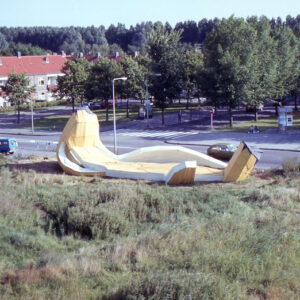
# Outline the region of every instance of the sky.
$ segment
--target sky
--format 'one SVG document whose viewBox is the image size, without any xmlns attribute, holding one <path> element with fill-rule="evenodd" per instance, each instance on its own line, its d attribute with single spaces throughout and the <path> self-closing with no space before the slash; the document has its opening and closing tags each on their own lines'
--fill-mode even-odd
<svg viewBox="0 0 300 300">
<path fill-rule="evenodd" d="M 0 26 L 14 27 L 21 26 L 55 26 L 59 27 L 72 26 L 81 26 L 85 27 L 93 25 L 97 27 L 103 25 L 107 28 L 111 25 L 124 24 L 128 28 L 142 22 L 148 21 L 157 22 L 155 21 L 168 22 L 173 28 L 178 22 L 191 21 L 198 21 L 202 19 L 227 18 L 231 16 L 247 18 L 249 16 L 265 16 L 269 18 L 275 18 L 280 17 L 284 20 L 288 14 L 294 17 L 300 14 L 300 0 L 145 0 L 54 0 L 2 0 L 0 7 Z"/>
</svg>

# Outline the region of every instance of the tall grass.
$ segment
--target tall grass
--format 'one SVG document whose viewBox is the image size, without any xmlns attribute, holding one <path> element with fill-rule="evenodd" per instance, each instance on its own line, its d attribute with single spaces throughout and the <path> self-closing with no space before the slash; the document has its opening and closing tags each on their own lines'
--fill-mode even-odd
<svg viewBox="0 0 300 300">
<path fill-rule="evenodd" d="M 10 170 L 2 162 L 0 177 L 4 187 L 0 192 L 0 299 L 195 299 L 298 299 L 300 288 L 300 179 L 297 175 L 287 177 L 277 176 L 267 180 L 255 178 L 239 184 L 217 184 L 171 187 L 157 184 L 151 185 L 141 182 L 136 182 L 66 176 L 62 174 L 38 174 L 33 171 Z"/>
</svg>

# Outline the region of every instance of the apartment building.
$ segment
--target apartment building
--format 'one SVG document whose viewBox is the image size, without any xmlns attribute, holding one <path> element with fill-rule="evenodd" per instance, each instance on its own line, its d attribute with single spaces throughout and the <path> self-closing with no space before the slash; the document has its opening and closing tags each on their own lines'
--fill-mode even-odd
<svg viewBox="0 0 300 300">
<path fill-rule="evenodd" d="M 60 55 L 29 56 L 22 56 L 19 52 L 17 56 L 5 57 L 0 57 L 0 106 L 5 106 L 5 102 L 7 101 L 7 96 L 1 87 L 4 87 L 8 79 L 9 74 L 16 72 L 17 74 L 24 73 L 27 75 L 30 81 L 30 85 L 36 87 L 36 92 L 32 95 L 33 99 L 41 101 L 50 101 L 55 99 L 53 92 L 55 90 L 57 83 L 57 77 L 63 75 L 61 71 L 68 58 L 64 54 Z"/>
</svg>

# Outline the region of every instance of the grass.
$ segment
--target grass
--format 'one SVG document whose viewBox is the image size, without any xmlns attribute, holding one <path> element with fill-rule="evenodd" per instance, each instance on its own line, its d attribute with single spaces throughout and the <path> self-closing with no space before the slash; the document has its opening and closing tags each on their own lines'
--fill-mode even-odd
<svg viewBox="0 0 300 300">
<path fill-rule="evenodd" d="M 274 170 L 262 172 L 242 183 L 215 183 L 199 185 L 171 187 L 159 184 L 92 177 L 67 176 L 59 172 L 52 174 L 45 171 L 21 170 L 22 163 L 8 161 L 1 158 L 0 178 L 5 189 L 0 190 L 0 299 L 222 299 L 298 299 L 300 288 L 300 177 L 286 164 L 284 173 Z"/>
<path fill-rule="evenodd" d="M 37 119 L 34 120 L 34 128 L 37 130 L 50 130 L 59 131 L 63 130 L 70 116 L 69 114 L 63 115 L 50 116 Z M 127 119 L 127 113 L 126 106 L 117 107 L 116 112 L 116 120 L 118 123 L 121 122 L 136 120 L 138 119 L 138 115 L 139 105 L 130 105 L 129 112 L 129 116 Z M 98 119 L 102 125 L 107 125 L 113 123 L 113 112 L 112 108 L 109 109 L 108 120 L 110 121 L 106 121 L 106 109 L 103 109 L 92 111 L 97 115 Z M 184 110 L 186 106 L 184 103 L 178 104 L 180 103 L 175 103 L 165 109 L 165 113 L 172 113 L 176 112 L 180 110 Z M 26 124 L 22 124 L 18 126 L 18 128 L 31 129 L 31 118 Z M 153 106 L 153 115 L 161 115 L 161 109 Z M 190 108 L 194 108 L 196 104 L 190 104 Z"/>
<path fill-rule="evenodd" d="M 271 117 L 263 118 L 258 118 L 260 119 L 256 122 L 252 120 L 252 121 L 239 122 L 233 125 L 231 129 L 228 125 L 223 127 L 218 128 L 215 130 L 222 131 L 236 131 L 247 132 L 249 128 L 251 125 L 258 126 L 261 132 L 262 131 L 270 129 L 278 129 L 278 119 L 275 115 Z M 293 124 L 291 127 L 287 127 L 287 130 L 295 129 L 299 130 L 300 128 L 300 111 L 298 111 L 293 113 Z"/>
</svg>

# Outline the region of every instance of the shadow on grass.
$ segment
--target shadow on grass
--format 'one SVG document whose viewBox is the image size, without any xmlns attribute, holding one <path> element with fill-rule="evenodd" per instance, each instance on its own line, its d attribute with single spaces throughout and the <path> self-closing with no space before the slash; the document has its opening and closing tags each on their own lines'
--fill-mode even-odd
<svg viewBox="0 0 300 300">
<path fill-rule="evenodd" d="M 32 162 L 16 163 L 8 164 L 8 168 L 12 171 L 17 170 L 25 170 L 27 171 L 32 170 L 40 174 L 63 174 L 64 172 L 56 161 L 48 161 L 46 158 L 44 161 Z"/>
</svg>

